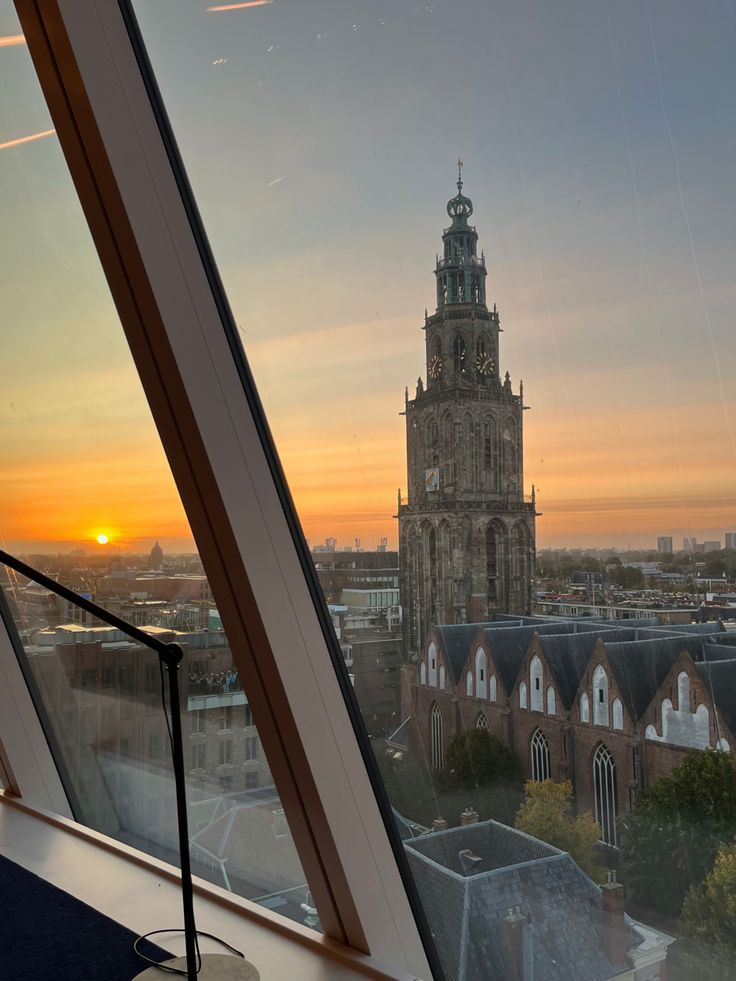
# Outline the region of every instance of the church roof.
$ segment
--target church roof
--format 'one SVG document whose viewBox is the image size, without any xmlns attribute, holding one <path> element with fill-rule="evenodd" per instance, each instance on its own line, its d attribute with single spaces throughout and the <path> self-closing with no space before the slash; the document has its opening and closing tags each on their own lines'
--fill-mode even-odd
<svg viewBox="0 0 736 981">
<path fill-rule="evenodd" d="M 715 705 L 727 723 L 732 733 L 736 734 L 736 652 L 727 659 L 717 660 L 710 660 L 710 654 L 717 655 L 718 645 L 708 645 L 706 649 L 707 659 L 695 664 L 696 669 L 708 686 Z"/>
<path fill-rule="evenodd" d="M 636 721 L 641 717 L 658 691 L 678 657 L 683 651 L 687 651 L 695 662 L 703 659 L 704 638 L 702 634 L 688 633 L 647 640 L 639 640 L 616 644 L 606 644 L 606 653 L 617 682 L 632 717 Z"/>
<path fill-rule="evenodd" d="M 456 684 L 460 680 L 472 642 L 479 628 L 489 626 L 486 624 L 454 624 L 437 626 L 434 628 Z"/>
<path fill-rule="evenodd" d="M 633 640 L 634 630 L 614 630 L 585 631 L 572 634 L 544 635 L 540 637 L 543 651 L 556 679 L 560 695 L 566 708 L 570 708 L 576 696 L 591 656 L 599 639 L 603 638 L 607 644 L 610 634 L 614 641 Z"/>
</svg>

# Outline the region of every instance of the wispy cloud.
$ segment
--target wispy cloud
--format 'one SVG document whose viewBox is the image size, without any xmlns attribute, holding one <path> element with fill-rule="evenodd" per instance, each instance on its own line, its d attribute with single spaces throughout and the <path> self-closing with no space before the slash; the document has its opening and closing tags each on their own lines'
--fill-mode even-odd
<svg viewBox="0 0 736 981">
<path fill-rule="evenodd" d="M 275 186 L 285 180 L 285 176 L 280 176 L 268 182 L 266 186 L 269 187 Z"/>
<path fill-rule="evenodd" d="M 271 4 L 274 0 L 244 0 L 244 2 L 225 4 L 210 6 L 206 8 L 207 12 L 218 12 L 236 10 L 267 5 Z"/>
<path fill-rule="evenodd" d="M 38 140 L 56 133 L 54 129 L 50 129 L 12 140 L 0 144 L 0 150 L 8 149 L 14 147 L 27 143 Z"/>
<path fill-rule="evenodd" d="M 20 34 L 18 35 L 0 36 L 0 47 L 7 47 L 21 45 L 26 43 L 24 35 Z"/>
</svg>

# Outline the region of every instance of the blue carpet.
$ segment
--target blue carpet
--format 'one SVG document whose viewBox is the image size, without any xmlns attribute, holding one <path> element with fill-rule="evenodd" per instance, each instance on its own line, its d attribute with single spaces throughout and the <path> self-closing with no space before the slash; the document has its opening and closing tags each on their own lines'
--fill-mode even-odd
<svg viewBox="0 0 736 981">
<path fill-rule="evenodd" d="M 4 981 L 130 981 L 147 966 L 132 951 L 135 934 L 90 907 L 5 858 L 0 857 L 0 978 Z M 140 944 L 143 953 L 155 960 L 164 960 L 173 956 L 150 942 Z M 175 977 L 161 972 L 162 979 Z"/>
</svg>

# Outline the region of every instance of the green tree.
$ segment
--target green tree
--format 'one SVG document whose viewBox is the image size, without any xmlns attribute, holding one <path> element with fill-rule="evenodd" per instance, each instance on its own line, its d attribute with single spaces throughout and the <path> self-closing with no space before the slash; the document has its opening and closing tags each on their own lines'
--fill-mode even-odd
<svg viewBox="0 0 736 981">
<path fill-rule="evenodd" d="M 679 915 L 687 890 L 702 883 L 712 866 L 720 846 L 736 836 L 736 776 L 730 754 L 711 749 L 703 751 L 690 751 L 668 777 L 662 778 L 652 788 L 619 823 L 622 870 L 629 897 L 637 904 L 656 910 L 665 915 Z"/>
<path fill-rule="evenodd" d="M 728 948 L 732 954 L 736 951 L 736 843 L 722 845 L 717 852 L 713 868 L 701 884 L 691 886 L 684 900 L 679 926 L 685 935 L 720 948 Z"/>
<path fill-rule="evenodd" d="M 447 762 L 453 784 L 469 790 L 500 781 L 515 781 L 518 777 L 518 769 L 512 752 L 502 741 L 492 735 L 485 729 L 478 728 L 459 733 L 448 747 Z"/>
<path fill-rule="evenodd" d="M 573 796 L 571 782 L 558 783 L 548 779 L 544 781 L 528 781 L 524 787 L 525 799 L 517 814 L 514 825 L 517 829 L 569 853 L 580 867 L 594 880 L 603 882 L 604 870 L 598 859 L 598 843 L 602 837 L 602 830 L 589 811 L 572 817 Z"/>
<path fill-rule="evenodd" d="M 624 565 L 611 567 L 610 572 L 610 579 L 617 585 L 622 588 L 629 589 L 641 588 L 644 583 L 644 577 L 641 569 L 635 567 Z"/>
</svg>

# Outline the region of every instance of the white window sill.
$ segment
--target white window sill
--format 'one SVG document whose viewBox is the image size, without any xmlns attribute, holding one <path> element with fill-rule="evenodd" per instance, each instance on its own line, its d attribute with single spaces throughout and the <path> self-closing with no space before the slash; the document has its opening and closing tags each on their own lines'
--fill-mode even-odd
<svg viewBox="0 0 736 981">
<path fill-rule="evenodd" d="M 177 872 L 173 867 L 58 816 L 31 807 L 0 791 L 0 854 L 88 904 L 139 935 L 154 929 L 181 926 L 182 914 Z M 301 981 L 355 981 L 363 977 L 393 981 L 417 981 L 414 975 L 388 969 L 371 958 L 208 883 L 195 879 L 195 905 L 198 928 L 222 938 L 242 951 L 260 972 L 262 981 L 281 981 L 285 978 L 297 978 Z M 160 944 L 177 956 L 184 953 L 183 936 L 160 937 Z M 203 952 L 223 953 L 222 947 L 203 937 L 200 944 Z"/>
</svg>

